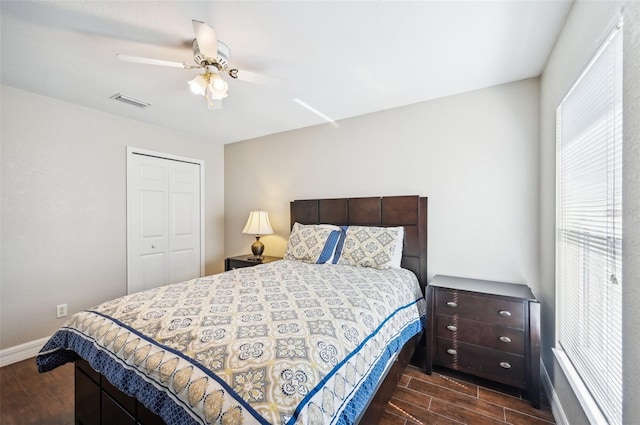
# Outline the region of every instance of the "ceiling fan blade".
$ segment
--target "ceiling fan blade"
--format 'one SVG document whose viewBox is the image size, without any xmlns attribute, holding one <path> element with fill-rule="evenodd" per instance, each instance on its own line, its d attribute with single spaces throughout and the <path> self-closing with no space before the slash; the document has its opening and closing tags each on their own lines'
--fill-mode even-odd
<svg viewBox="0 0 640 425">
<path fill-rule="evenodd" d="M 227 72 L 232 78 L 252 83 L 257 84 L 273 87 L 278 87 L 283 86 L 287 84 L 286 80 L 281 78 L 269 76 L 250 71 L 236 69 L 232 69 Z"/>
<path fill-rule="evenodd" d="M 215 30 L 208 25 L 200 21 L 192 20 L 193 27 L 200 52 L 209 58 L 213 59 L 217 59 L 218 54 L 217 47 L 217 36 Z"/>
<path fill-rule="evenodd" d="M 116 54 L 116 57 L 120 60 L 127 62 L 145 64 L 163 66 L 180 68 L 187 69 L 196 68 L 200 66 L 188 64 L 183 62 L 176 62 L 149 58 L 133 56 L 128 55 Z"/>
</svg>

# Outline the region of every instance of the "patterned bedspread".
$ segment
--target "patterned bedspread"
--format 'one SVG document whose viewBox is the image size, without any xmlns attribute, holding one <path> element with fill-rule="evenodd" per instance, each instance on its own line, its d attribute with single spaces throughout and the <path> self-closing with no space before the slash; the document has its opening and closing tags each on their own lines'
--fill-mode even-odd
<svg viewBox="0 0 640 425">
<path fill-rule="evenodd" d="M 360 267 L 312 264 L 283 260 L 132 294 L 75 314 L 45 345 L 36 360 L 42 373 L 81 356 L 119 389 L 137 398 L 168 423 L 257 424 L 319 424 L 352 423 L 365 406 L 392 354 L 422 329 L 426 306 L 415 275 L 404 269 L 379 270 Z"/>
</svg>

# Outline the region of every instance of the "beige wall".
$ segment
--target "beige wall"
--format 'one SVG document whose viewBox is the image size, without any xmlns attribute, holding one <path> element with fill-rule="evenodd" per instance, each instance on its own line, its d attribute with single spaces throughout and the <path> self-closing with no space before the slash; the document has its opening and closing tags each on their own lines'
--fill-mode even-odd
<svg viewBox="0 0 640 425">
<path fill-rule="evenodd" d="M 536 289 L 538 218 L 538 78 L 522 81 L 340 121 L 337 128 L 329 124 L 264 137 L 225 146 L 225 255 L 248 253 L 253 237 L 240 233 L 251 209 L 267 209 L 276 235 L 263 237 L 267 255 L 283 255 L 289 231 L 289 202 L 293 199 L 416 194 L 429 197 L 429 275 L 445 274 L 530 283 Z"/>
<path fill-rule="evenodd" d="M 639 2 L 634 1 L 628 2 L 612 1 L 577 1 L 573 6 L 541 78 L 540 117 L 541 131 L 540 138 L 540 235 L 541 297 L 543 316 L 543 360 L 567 419 L 571 424 L 587 423 L 587 419 L 571 389 L 551 350 L 555 343 L 555 138 L 555 110 L 611 29 L 620 14 L 621 7 L 624 7 L 624 173 L 623 194 L 625 206 L 624 216 L 623 303 L 624 424 L 634 424 L 640 421 L 640 406 L 637 401 L 640 394 L 640 323 L 637 307 L 640 301 L 640 288 L 637 284 L 640 276 L 640 225 L 640 179 L 637 171 L 640 166 L 640 58 Z"/>
<path fill-rule="evenodd" d="M 205 164 L 205 228 L 206 274 L 221 271 L 223 264 L 223 148 L 205 140 L 45 97 L 3 86 L 1 94 L 2 238 L 0 319 L 1 323 L 0 350 L 51 335 L 66 319 L 55 319 L 55 305 L 68 303 L 69 314 L 125 294 L 126 290 L 126 147 L 130 146 L 203 160 Z"/>
</svg>

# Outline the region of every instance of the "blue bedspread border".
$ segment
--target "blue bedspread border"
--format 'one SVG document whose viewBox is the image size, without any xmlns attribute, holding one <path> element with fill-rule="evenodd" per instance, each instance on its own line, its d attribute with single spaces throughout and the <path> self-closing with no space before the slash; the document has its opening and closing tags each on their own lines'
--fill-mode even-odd
<svg viewBox="0 0 640 425">
<path fill-rule="evenodd" d="M 157 414 L 170 424 L 204 424 L 200 418 L 193 416 L 188 406 L 183 406 L 181 400 L 174 398 L 157 388 L 158 383 L 153 384 L 125 363 L 100 347 L 89 337 L 70 328 L 64 327 L 55 333 L 43 348 L 36 359 L 39 372 L 47 372 L 69 362 L 82 358 L 89 362 L 92 368 L 104 375 L 112 384 L 126 394 L 136 398 L 152 411 Z M 402 332 L 387 345 L 384 352 L 378 359 L 370 373 L 347 403 L 337 420 L 336 425 L 349 425 L 354 423 L 374 392 L 387 363 L 403 345 L 422 330 L 425 317 L 420 318 L 406 325 Z M 267 424 L 261 416 L 254 416 L 259 422 Z"/>
</svg>

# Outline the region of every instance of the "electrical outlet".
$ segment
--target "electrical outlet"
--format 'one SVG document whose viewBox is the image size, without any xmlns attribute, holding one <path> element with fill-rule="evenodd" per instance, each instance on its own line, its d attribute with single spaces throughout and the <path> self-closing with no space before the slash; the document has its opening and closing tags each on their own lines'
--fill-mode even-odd
<svg viewBox="0 0 640 425">
<path fill-rule="evenodd" d="M 67 304 L 61 304 L 56 306 L 56 318 L 61 318 L 67 316 Z"/>
</svg>

